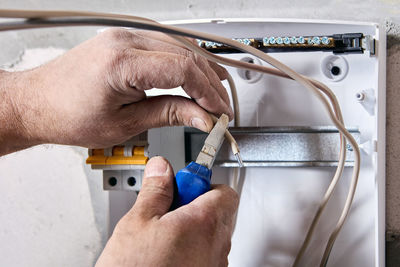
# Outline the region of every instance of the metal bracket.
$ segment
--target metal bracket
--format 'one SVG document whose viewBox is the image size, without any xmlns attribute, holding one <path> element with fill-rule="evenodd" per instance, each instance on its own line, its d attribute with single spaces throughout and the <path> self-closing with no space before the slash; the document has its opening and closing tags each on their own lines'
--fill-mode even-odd
<svg viewBox="0 0 400 267">
<path fill-rule="evenodd" d="M 247 127 L 229 128 L 230 131 L 238 143 L 245 167 L 308 167 L 313 166 L 324 167 L 337 166 L 339 155 L 340 140 L 338 132 L 336 128 L 328 126 L 320 127 Z M 185 158 L 186 162 L 193 161 L 201 149 L 207 134 L 191 128 L 185 128 Z M 215 161 L 215 166 L 226 167 L 239 167 L 236 159 L 231 152 L 229 144 L 224 143 Z M 351 147 L 347 147 L 346 166 L 353 166 L 354 160 L 354 156 Z M 348 128 L 349 131 L 359 143 L 360 133 L 357 128 Z"/>
</svg>

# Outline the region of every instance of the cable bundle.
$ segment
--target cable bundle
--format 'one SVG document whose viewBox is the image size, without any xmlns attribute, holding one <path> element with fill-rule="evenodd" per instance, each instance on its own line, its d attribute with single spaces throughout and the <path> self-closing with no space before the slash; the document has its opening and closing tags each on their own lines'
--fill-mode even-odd
<svg viewBox="0 0 400 267">
<path fill-rule="evenodd" d="M 335 227 L 327 242 L 320 266 L 326 266 L 333 245 L 347 217 L 355 194 L 360 168 L 360 151 L 356 141 L 350 133 L 345 128 L 339 104 L 334 94 L 327 86 L 320 82 L 302 75 L 265 53 L 237 41 L 211 34 L 161 24 L 155 21 L 140 17 L 113 14 L 86 12 L 62 11 L 44 11 L 0 10 L 0 17 L 18 19 L 0 23 L 0 31 L 66 26 L 98 25 L 137 28 L 162 32 L 168 34 L 190 50 L 199 54 L 211 61 L 229 66 L 260 72 L 294 80 L 310 90 L 322 103 L 327 114 L 340 133 L 340 154 L 338 166 L 333 178 L 321 202 L 309 228 L 306 236 L 295 260 L 292 266 L 298 266 L 301 258 L 306 250 L 319 219 L 329 200 L 343 172 L 346 153 L 346 140 L 350 143 L 353 148 L 355 160 L 350 187 L 344 207 Z M 226 45 L 252 55 L 270 64 L 273 68 L 248 63 L 226 58 L 210 53 L 184 37 L 195 38 L 215 42 Z M 230 77 L 229 82 L 232 92 L 233 105 L 235 113 L 235 125 L 239 125 L 239 105 L 233 81 Z M 236 143 L 233 138 L 228 137 L 235 154 L 239 151 Z M 234 176 L 238 176 L 238 172 L 234 171 Z"/>
</svg>

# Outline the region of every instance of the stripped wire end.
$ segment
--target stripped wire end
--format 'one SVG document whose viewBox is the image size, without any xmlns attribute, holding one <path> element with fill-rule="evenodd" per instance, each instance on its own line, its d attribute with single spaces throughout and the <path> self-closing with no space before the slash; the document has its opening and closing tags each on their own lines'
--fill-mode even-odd
<svg viewBox="0 0 400 267">
<path fill-rule="evenodd" d="M 243 161 L 241 157 L 240 152 L 237 152 L 235 155 L 236 158 L 238 162 L 240 168 L 243 167 L 244 167 Z"/>
</svg>

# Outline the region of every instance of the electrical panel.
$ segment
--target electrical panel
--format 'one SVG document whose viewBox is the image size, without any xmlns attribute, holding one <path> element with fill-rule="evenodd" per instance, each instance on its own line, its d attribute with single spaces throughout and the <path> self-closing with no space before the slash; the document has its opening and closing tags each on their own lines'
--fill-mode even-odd
<svg viewBox="0 0 400 267">
<path fill-rule="evenodd" d="M 240 127 L 231 130 L 241 148 L 244 165 L 240 172 L 242 180 L 240 206 L 229 259 L 230 266 L 291 266 L 318 206 L 334 174 L 339 154 L 339 135 L 317 98 L 295 81 L 252 71 L 227 67 L 236 83 L 240 109 Z M 384 266 L 384 237 L 385 134 L 385 34 L 377 24 L 328 21 L 250 19 L 205 19 L 193 21 L 174 21 L 169 24 L 228 37 L 265 52 L 302 74 L 324 83 L 333 90 L 342 109 L 345 125 L 359 144 L 361 151 L 361 170 L 351 211 L 333 247 L 328 266 Z M 181 126 L 148 130 L 148 152 L 150 156 L 159 155 L 166 157 L 178 172 L 198 151 L 204 134 Z M 318 266 L 328 238 L 340 215 L 349 189 L 350 178 L 354 162 L 352 147 L 348 146 L 344 173 L 321 218 L 312 240 L 299 266 Z M 214 42 L 199 39 L 197 44 L 212 53 L 254 64 L 269 65 L 255 57 Z M 213 169 L 213 183 L 228 183 L 236 164 L 227 147 L 223 147 Z M 119 191 L 110 191 L 110 227 L 112 228 L 134 200 L 131 194 Z M 167 94 L 185 95 L 182 89 L 170 90 L 149 90 L 148 95 Z"/>
</svg>

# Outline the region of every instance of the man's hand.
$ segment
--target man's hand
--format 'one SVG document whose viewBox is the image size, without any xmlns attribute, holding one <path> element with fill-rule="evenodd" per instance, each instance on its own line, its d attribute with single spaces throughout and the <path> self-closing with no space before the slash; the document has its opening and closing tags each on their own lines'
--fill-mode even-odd
<svg viewBox="0 0 400 267">
<path fill-rule="evenodd" d="M 30 71 L 11 73 L 0 73 L 0 94 L 12 111 L 4 112 L 9 118 L 0 118 L 2 125 L 13 116 L 21 134 L 30 141 L 25 146 L 47 143 L 54 143 L 83 146 L 92 148 L 107 147 L 124 141 L 150 128 L 171 125 L 186 125 L 209 131 L 213 124 L 206 110 L 217 115 L 225 113 L 232 117 L 228 94 L 220 81 L 227 78 L 227 71 L 218 65 L 196 55 L 179 45 L 171 38 L 163 34 L 140 31 L 134 32 L 121 29 L 110 29 L 72 49 L 62 56 L 44 65 Z M 153 88 L 173 88 L 181 86 L 194 101 L 181 97 L 163 96 L 146 99 L 144 91 Z M 2 150 L 0 154 L 11 152 Z"/>
<path fill-rule="evenodd" d="M 173 199 L 173 182 L 174 176 L 172 168 L 166 160 L 160 157 L 155 157 L 148 162 L 145 170 L 142 189 L 134 206 L 119 222 L 98 261 L 96 266 L 158 266 L 228 266 L 227 256 L 230 250 L 233 220 L 238 204 L 238 196 L 230 187 L 223 185 L 214 186 L 212 190 L 202 195 L 189 204 L 172 211 L 168 212 Z"/>
</svg>

